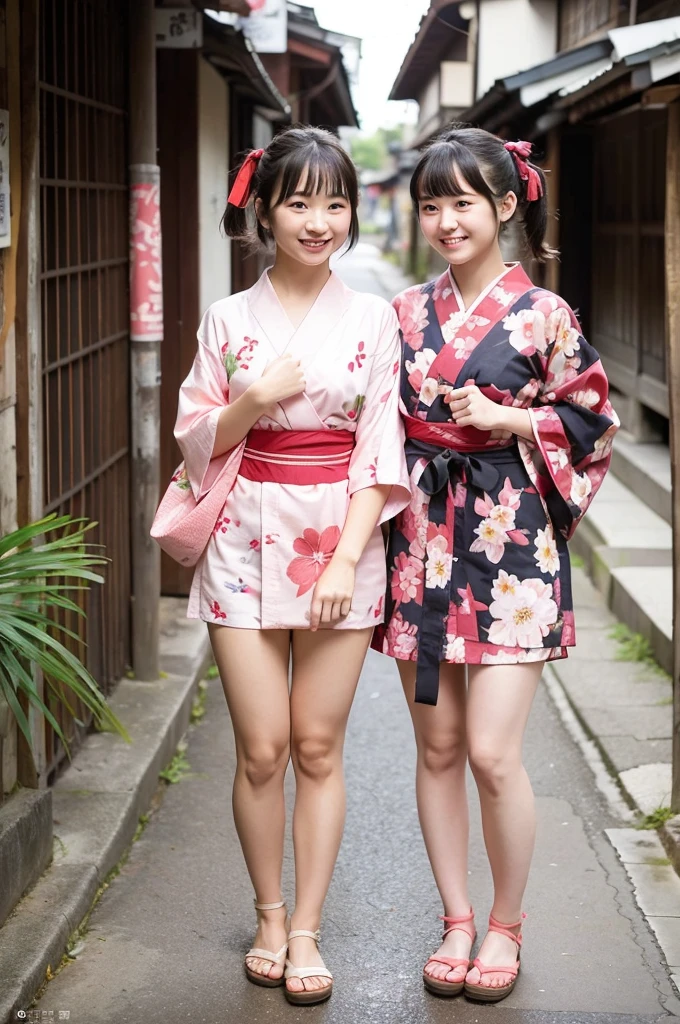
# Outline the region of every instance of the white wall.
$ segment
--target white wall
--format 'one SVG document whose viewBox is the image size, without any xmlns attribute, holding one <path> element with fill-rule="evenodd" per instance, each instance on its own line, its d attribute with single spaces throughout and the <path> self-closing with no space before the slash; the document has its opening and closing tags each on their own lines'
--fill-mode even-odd
<svg viewBox="0 0 680 1024">
<path fill-rule="evenodd" d="M 557 46 L 558 6 L 555 0 L 481 0 L 479 23 L 479 55 L 476 98 L 483 96 L 497 79 L 511 75 L 547 60 L 555 55 Z"/>
<path fill-rule="evenodd" d="M 229 294 L 231 277 L 230 262 L 230 240 L 220 232 L 219 224 L 225 208 L 228 189 L 228 174 L 230 162 L 228 86 L 222 76 L 205 60 L 201 60 L 199 66 L 199 239 L 200 307 L 202 312 L 214 301 Z"/>
<path fill-rule="evenodd" d="M 418 125 L 421 126 L 438 113 L 440 105 L 440 78 L 438 67 L 418 98 L 419 108 L 419 114 Z"/>
</svg>

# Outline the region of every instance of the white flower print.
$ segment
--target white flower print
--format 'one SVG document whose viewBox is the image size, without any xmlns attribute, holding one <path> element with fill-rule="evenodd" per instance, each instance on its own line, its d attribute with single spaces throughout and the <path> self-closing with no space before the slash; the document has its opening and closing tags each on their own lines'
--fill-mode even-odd
<svg viewBox="0 0 680 1024">
<path fill-rule="evenodd" d="M 590 479 L 586 473 L 581 474 L 574 472 L 572 476 L 570 499 L 573 503 L 580 507 L 586 507 L 588 503 L 588 499 L 592 489 L 592 484 Z"/>
<path fill-rule="evenodd" d="M 499 600 L 508 596 L 513 596 L 516 592 L 520 585 L 518 577 L 514 574 L 510 575 L 504 570 L 500 570 L 499 575 L 494 582 L 491 590 L 491 594 L 494 600 Z"/>
<path fill-rule="evenodd" d="M 558 613 L 557 605 L 552 597 L 553 589 L 552 584 L 546 584 L 538 578 L 530 578 L 522 581 L 519 586 L 513 588 L 514 593 L 508 593 L 492 602 L 488 611 L 495 620 L 489 630 L 489 642 L 499 645 L 513 647 L 540 647 L 544 638 L 557 621 Z"/>
<path fill-rule="evenodd" d="M 430 407 L 439 394 L 439 385 L 437 379 L 428 376 L 423 382 L 420 393 L 419 398 L 422 403 L 427 406 Z"/>
<path fill-rule="evenodd" d="M 509 537 L 499 522 L 487 517 L 481 521 L 474 531 L 477 535 L 477 539 L 471 544 L 470 552 L 484 552 L 489 561 L 496 565 L 501 559 L 504 552 L 504 545 L 509 542 Z"/>
<path fill-rule="evenodd" d="M 544 661 L 549 659 L 551 651 L 551 647 L 531 650 L 522 650 L 515 653 L 504 651 L 500 651 L 495 654 L 485 651 L 481 654 L 481 664 L 496 664 L 500 665 L 519 664 Z"/>
<path fill-rule="evenodd" d="M 499 524 L 500 527 L 507 532 L 515 528 L 515 509 L 509 506 L 499 504 L 494 506 L 489 513 L 488 518 Z"/>
<path fill-rule="evenodd" d="M 535 545 L 536 550 L 534 556 L 541 572 L 546 574 L 555 575 L 559 568 L 559 557 L 556 544 L 553 535 L 551 527 L 548 525 L 545 530 L 539 529 L 536 536 Z"/>
<path fill-rule="evenodd" d="M 496 285 L 490 293 L 490 297 L 500 305 L 505 306 L 509 305 L 514 300 L 515 296 L 512 294 L 504 290 L 500 286 Z"/>
<path fill-rule="evenodd" d="M 462 664 L 465 663 L 465 642 L 463 638 L 452 634 L 447 634 L 446 639 L 445 658 L 447 662 Z"/>
<path fill-rule="evenodd" d="M 447 543 L 445 536 L 437 535 L 427 543 L 426 582 L 426 588 L 446 587 L 451 577 L 452 555 L 446 551 Z"/>
<path fill-rule="evenodd" d="M 429 368 L 436 357 L 436 352 L 431 349 L 422 349 L 414 353 L 414 360 L 405 360 L 405 367 L 409 375 L 418 369 L 422 374 L 424 378 L 427 374 Z"/>
<path fill-rule="evenodd" d="M 459 329 L 465 322 L 467 318 L 465 311 L 458 311 L 451 314 L 445 324 L 441 326 L 441 332 L 445 342 L 449 342 L 453 340 Z"/>
<path fill-rule="evenodd" d="M 545 316 L 539 310 L 531 309 L 525 309 L 514 314 L 510 314 L 504 318 L 503 323 L 505 330 L 510 332 L 509 342 L 520 353 L 529 356 L 537 352 L 541 354 L 545 353 L 548 343 L 545 328 Z"/>
<path fill-rule="evenodd" d="M 588 408 L 594 408 L 600 401 L 600 395 L 596 390 L 589 388 L 575 392 L 571 397 L 572 402 L 581 406 Z"/>
</svg>

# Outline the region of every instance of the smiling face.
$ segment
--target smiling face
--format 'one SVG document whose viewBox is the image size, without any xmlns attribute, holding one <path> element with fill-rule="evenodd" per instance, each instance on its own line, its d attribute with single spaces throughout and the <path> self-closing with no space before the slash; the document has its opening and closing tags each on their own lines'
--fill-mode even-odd
<svg viewBox="0 0 680 1024">
<path fill-rule="evenodd" d="M 418 201 L 418 213 L 420 226 L 427 241 L 453 267 L 464 265 L 472 261 L 482 262 L 499 247 L 498 238 L 501 224 L 511 218 L 515 211 L 517 203 L 516 196 L 511 192 L 493 205 L 488 198 L 475 191 L 459 173 L 452 175 L 458 194 L 433 196 L 421 194 Z"/>
<path fill-rule="evenodd" d="M 331 255 L 344 245 L 349 235 L 352 213 L 350 203 L 345 196 L 331 194 L 324 189 L 306 196 L 305 181 L 300 181 L 297 191 L 279 203 L 277 196 L 267 217 L 261 210 L 257 211 L 261 222 L 273 235 L 277 250 L 304 264 L 315 266 L 327 262 Z"/>
<path fill-rule="evenodd" d="M 283 254 L 306 265 L 318 266 L 327 262 L 332 254 L 346 243 L 356 216 L 342 177 L 334 167 L 317 166 L 303 166 L 298 177 L 286 180 L 282 176 L 276 183 L 272 191 L 271 201 L 268 211 L 260 198 L 256 199 L 255 208 L 258 219 L 274 239 L 278 254 Z"/>
</svg>

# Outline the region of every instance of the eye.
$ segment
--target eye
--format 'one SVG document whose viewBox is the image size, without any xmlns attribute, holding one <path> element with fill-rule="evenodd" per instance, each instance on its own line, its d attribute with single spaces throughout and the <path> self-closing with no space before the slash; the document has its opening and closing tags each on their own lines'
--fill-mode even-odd
<svg viewBox="0 0 680 1024">
<path fill-rule="evenodd" d="M 431 213 L 432 212 L 436 212 L 436 206 L 430 203 L 426 203 L 421 205 L 421 212 Z"/>
<path fill-rule="evenodd" d="M 343 210 L 346 208 L 346 204 L 341 201 L 330 204 L 329 209 L 334 210 Z"/>
<path fill-rule="evenodd" d="M 464 209 L 470 206 L 472 204 L 468 201 L 462 199 L 458 201 L 457 206 L 460 209 Z"/>
<path fill-rule="evenodd" d="M 290 203 L 290 208 L 295 209 L 303 209 L 305 208 L 305 204 L 301 201 L 297 200 Z"/>
</svg>

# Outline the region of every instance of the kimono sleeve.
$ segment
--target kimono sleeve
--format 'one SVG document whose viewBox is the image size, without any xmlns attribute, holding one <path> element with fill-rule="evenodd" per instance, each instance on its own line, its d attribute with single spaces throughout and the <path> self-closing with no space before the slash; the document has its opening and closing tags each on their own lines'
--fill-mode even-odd
<svg viewBox="0 0 680 1024">
<path fill-rule="evenodd" d="M 556 528 L 569 538 L 592 501 L 604 478 L 611 459 L 612 440 L 619 426 L 619 420 L 609 400 L 608 381 L 598 354 L 582 335 L 575 314 L 559 300 L 560 304 L 545 319 L 546 348 L 541 358 L 543 378 L 537 397 L 530 412 L 537 447 L 542 458 L 534 461 L 537 473 L 536 485 L 545 500 Z"/>
<path fill-rule="evenodd" d="M 198 347 L 191 370 L 180 388 L 178 411 L 174 434 L 183 455 L 187 475 L 196 501 L 200 500 L 210 489 L 224 462 L 224 458 L 213 459 L 212 454 L 219 415 L 228 402 L 229 387 L 226 370 L 221 355 L 221 336 L 224 332 L 224 327 L 209 308 L 202 320 L 197 333 Z"/>
<path fill-rule="evenodd" d="M 372 362 L 367 388 L 356 429 L 356 441 L 349 468 L 349 496 L 358 490 L 375 485 L 393 485 L 381 515 L 379 523 L 392 518 L 409 503 L 411 496 L 404 449 L 405 435 L 399 408 L 399 374 L 401 355 L 401 339 L 396 313 L 387 306 L 378 327 L 379 334 Z"/>
</svg>

